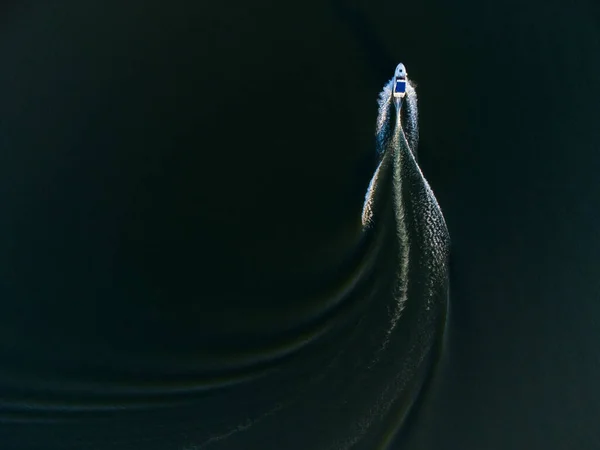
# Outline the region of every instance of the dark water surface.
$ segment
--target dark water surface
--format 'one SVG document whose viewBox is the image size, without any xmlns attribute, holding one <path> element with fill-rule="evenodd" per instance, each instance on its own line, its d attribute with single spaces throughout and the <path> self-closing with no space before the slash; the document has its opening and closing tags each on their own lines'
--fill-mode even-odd
<svg viewBox="0 0 600 450">
<path fill-rule="evenodd" d="M 450 313 L 438 366 L 396 438 L 376 426 L 395 449 L 599 449 L 600 309 L 600 235 L 598 228 L 600 149 L 600 9 L 593 1 L 547 2 L 365 2 L 197 4 L 190 2 L 64 2 L 25 2 L 5 6 L 0 19 L 0 186 L 0 249 L 0 449 L 50 449 L 315 448 L 314 437 L 319 435 L 323 448 L 342 448 L 387 411 L 370 409 L 398 386 L 410 386 L 401 403 L 409 406 L 430 366 L 406 368 L 407 343 L 415 334 L 399 326 L 394 343 L 376 359 L 390 317 L 385 298 L 396 244 L 383 232 L 367 243 L 360 220 L 365 191 L 376 165 L 374 134 L 378 92 L 402 60 L 418 88 L 420 107 L 420 165 L 439 201 L 452 238 Z"/>
</svg>

